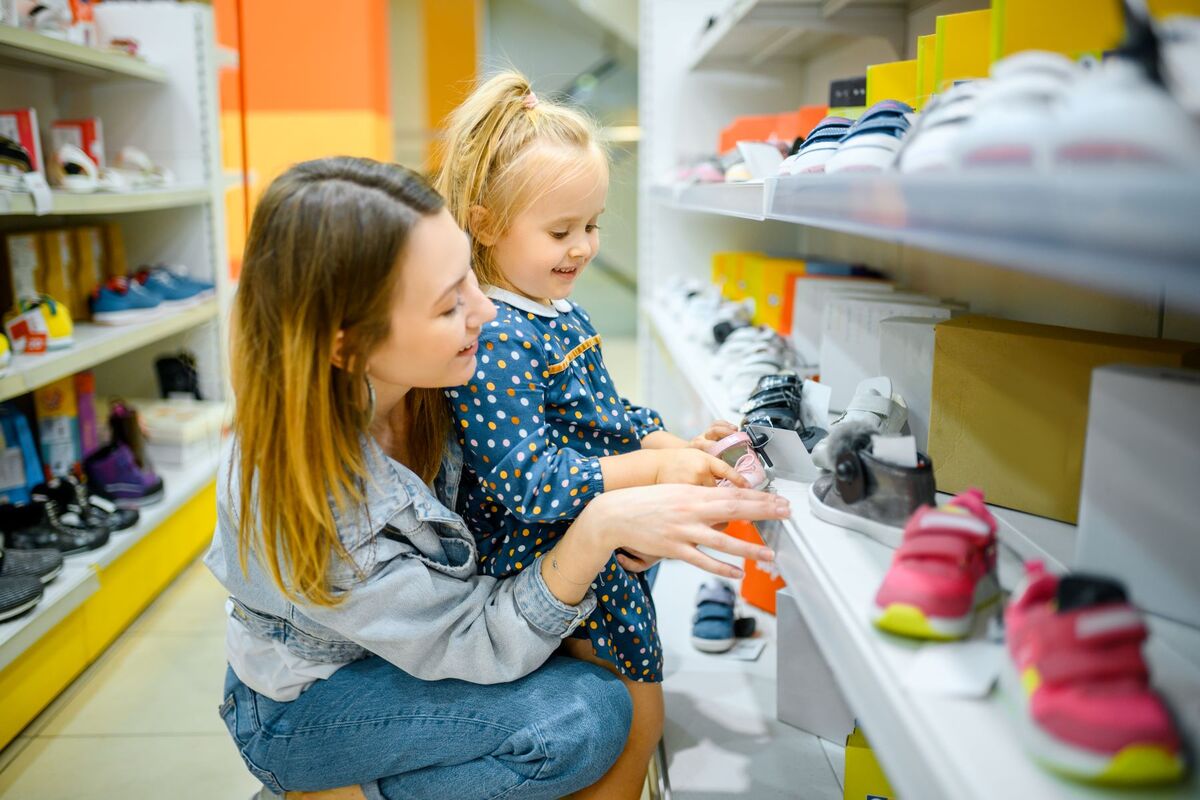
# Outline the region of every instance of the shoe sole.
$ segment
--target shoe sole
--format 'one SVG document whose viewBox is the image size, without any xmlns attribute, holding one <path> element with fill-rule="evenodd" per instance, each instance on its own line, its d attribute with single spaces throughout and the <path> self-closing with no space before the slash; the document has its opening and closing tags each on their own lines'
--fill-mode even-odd
<svg viewBox="0 0 1200 800">
<path fill-rule="evenodd" d="M 62 572 L 64 565 L 60 563 L 55 569 L 43 575 L 39 576 L 40 581 L 44 584 L 47 584 L 54 580 Z"/>
<path fill-rule="evenodd" d="M 116 499 L 112 501 L 120 508 L 127 510 L 137 510 L 144 507 L 153 505 L 163 500 L 164 496 L 164 490 L 160 489 L 152 494 L 134 498 L 128 498 Z"/>
<path fill-rule="evenodd" d="M 155 319 L 161 314 L 159 307 L 149 309 L 140 309 L 124 311 L 93 313 L 92 320 L 95 324 L 116 326 L 134 324 Z"/>
<path fill-rule="evenodd" d="M 710 653 L 722 653 L 732 649 L 736 639 L 704 639 L 696 636 L 692 636 L 691 641 L 694 647 L 701 652 Z"/>
<path fill-rule="evenodd" d="M 815 483 L 809 488 L 809 503 L 814 516 L 831 524 L 861 533 L 892 549 L 898 548 L 903 539 L 903 528 L 888 525 L 870 520 L 856 515 L 830 508 L 821 501 L 815 493 Z"/>
<path fill-rule="evenodd" d="M 30 611 L 41 601 L 42 597 L 40 596 L 19 606 L 0 611 L 0 622 L 6 621 L 20 616 Z"/>
<path fill-rule="evenodd" d="M 1000 683 L 1003 692 L 1010 698 L 1026 748 L 1035 761 L 1050 770 L 1072 780 L 1099 785 L 1122 787 L 1164 785 L 1180 781 L 1186 772 L 1186 766 L 1181 754 L 1174 754 L 1157 745 L 1147 744 L 1131 744 L 1109 757 L 1063 741 L 1040 728 L 1030 715 L 1029 699 L 1015 665 L 1007 652 L 1001 666 Z"/>
<path fill-rule="evenodd" d="M 874 605 L 871 618 L 873 624 L 881 630 L 910 638 L 939 641 L 951 641 L 965 638 L 972 631 L 977 615 L 1000 600 L 1001 596 L 1000 589 L 993 576 L 984 576 L 976 586 L 974 607 L 966 615 L 959 617 L 939 617 L 928 615 L 915 604 L 893 603 L 886 606 Z"/>
</svg>

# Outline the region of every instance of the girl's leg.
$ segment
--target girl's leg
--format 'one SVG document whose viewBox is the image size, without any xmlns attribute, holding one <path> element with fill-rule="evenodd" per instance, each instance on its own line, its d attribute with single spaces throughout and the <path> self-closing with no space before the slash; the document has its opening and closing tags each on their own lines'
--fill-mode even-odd
<svg viewBox="0 0 1200 800">
<path fill-rule="evenodd" d="M 621 678 L 633 701 L 633 721 L 625 748 L 610 770 L 596 783 L 571 795 L 572 800 L 638 800 L 641 796 L 649 762 L 662 736 L 664 723 L 664 712 L 662 684 L 633 681 L 619 674 L 614 665 L 597 657 L 589 640 L 581 639 L 569 639 L 564 642 L 563 651 L 575 658 L 605 667 Z"/>
<path fill-rule="evenodd" d="M 621 753 L 632 717 L 627 690 L 607 672 L 572 659 L 553 658 L 532 674 L 509 684 L 479 685 L 456 680 L 420 681 L 376 657 L 344 666 L 329 679 L 315 683 L 295 701 L 280 704 L 253 693 L 230 673 L 222 714 L 249 769 L 273 792 L 312 792 L 359 784 L 369 800 L 442 797 L 468 798 L 558 798 L 598 780 Z"/>
</svg>

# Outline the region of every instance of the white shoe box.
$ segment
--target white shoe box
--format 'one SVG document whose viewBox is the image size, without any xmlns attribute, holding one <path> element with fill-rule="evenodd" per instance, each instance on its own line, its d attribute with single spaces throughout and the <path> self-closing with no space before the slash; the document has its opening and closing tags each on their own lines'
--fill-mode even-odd
<svg viewBox="0 0 1200 800">
<path fill-rule="evenodd" d="M 832 389 L 831 410 L 843 411 L 852 398 L 855 387 L 863 380 L 882 374 L 880 324 L 883 319 L 905 316 L 916 316 L 946 319 L 964 310 L 964 306 L 918 295 L 895 293 L 881 296 L 848 295 L 832 298 L 827 302 L 823 319 L 819 362 L 821 382 Z"/>
<path fill-rule="evenodd" d="M 916 440 L 916 447 L 921 452 L 927 452 L 930 418 L 934 349 L 934 328 L 941 320 L 937 317 L 922 316 L 918 317 L 893 317 L 882 320 L 880 324 L 880 373 L 892 379 L 894 391 L 903 398 L 908 409 L 907 416 L 909 430 Z"/>
<path fill-rule="evenodd" d="M 1200 370 L 1126 366 L 1110 366 L 1094 369 L 1091 386 L 1076 549 L 1076 569 L 1111 575 L 1124 581 L 1134 603 L 1144 610 L 1200 629 L 1200 492 L 1196 491 L 1200 470 Z"/>
<path fill-rule="evenodd" d="M 855 719 L 794 598 L 787 588 L 776 592 L 777 671 L 777 720 L 840 745 L 844 744 L 847 736 L 853 731 Z"/>
<path fill-rule="evenodd" d="M 796 277 L 794 285 L 791 333 L 793 346 L 802 366 L 815 368 L 819 361 L 820 346 L 823 312 L 830 297 L 849 294 L 888 293 L 895 290 L 891 282 L 866 278 L 807 276 Z"/>
</svg>

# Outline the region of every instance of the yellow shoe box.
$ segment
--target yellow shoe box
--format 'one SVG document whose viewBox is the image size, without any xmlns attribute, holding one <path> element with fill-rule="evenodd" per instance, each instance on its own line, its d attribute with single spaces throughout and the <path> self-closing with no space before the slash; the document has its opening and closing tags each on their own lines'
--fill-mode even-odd
<svg viewBox="0 0 1200 800">
<path fill-rule="evenodd" d="M 936 60 L 936 33 L 918 37 L 917 52 L 917 88 L 916 107 L 919 111 L 924 108 L 930 98 L 935 92 L 934 84 Z"/>
<path fill-rule="evenodd" d="M 806 261 L 798 259 L 762 256 L 746 260 L 745 281 L 747 296 L 755 301 L 754 324 L 766 325 L 781 333 L 789 333 L 791 323 L 790 312 L 784 320 L 787 293 L 795 278 L 806 274 Z"/>
<path fill-rule="evenodd" d="M 1058 52 L 1074 58 L 1087 53 L 1098 54 L 1118 46 L 1124 33 L 1120 4 L 1111 0 L 992 0 L 992 61 L 1020 51 L 1034 49 Z"/>
<path fill-rule="evenodd" d="M 868 107 L 882 100 L 889 99 L 898 100 L 913 106 L 918 98 L 918 60 L 912 59 L 868 66 L 866 71 L 867 91 L 867 98 L 866 102 Z"/>
<path fill-rule="evenodd" d="M 1094 368 L 1115 363 L 1163 366 L 1200 366 L 1200 344 L 1120 335 L 967 315 L 936 325 L 929 444 L 938 490 L 953 493 L 975 486 L 982 489 L 991 503 L 1071 523 L 1077 522 L 1091 375 Z"/>
<path fill-rule="evenodd" d="M 43 258 L 39 266 L 38 284 L 41 292 L 66 305 L 73 319 L 80 319 L 74 299 L 73 280 L 75 272 L 75 252 L 72 242 L 71 231 L 64 229 L 42 231 L 42 246 Z"/>
<path fill-rule="evenodd" d="M 845 751 L 844 800 L 899 800 L 877 760 L 862 730 L 856 725 L 854 731 L 847 737 Z"/>
<path fill-rule="evenodd" d="M 72 317 L 77 320 L 90 319 L 90 309 L 89 300 L 91 292 L 107 278 L 105 239 L 103 230 L 96 226 L 82 226 L 73 229 L 75 244 L 75 271 L 72 282 L 73 288 Z"/>
<path fill-rule="evenodd" d="M 738 283 L 741 277 L 740 266 L 741 259 L 748 255 L 761 255 L 756 253 L 748 253 L 741 251 L 727 251 L 714 253 L 711 260 L 711 280 L 714 285 L 720 288 L 722 296 L 730 300 L 742 299 L 738 294 Z M 741 291 L 741 296 L 744 296 L 744 287 Z"/>
<path fill-rule="evenodd" d="M 940 16 L 936 19 L 934 80 L 932 90 L 936 92 L 946 91 L 957 80 L 984 78 L 988 76 L 991 61 L 989 44 L 992 10 L 981 10 Z"/>
</svg>

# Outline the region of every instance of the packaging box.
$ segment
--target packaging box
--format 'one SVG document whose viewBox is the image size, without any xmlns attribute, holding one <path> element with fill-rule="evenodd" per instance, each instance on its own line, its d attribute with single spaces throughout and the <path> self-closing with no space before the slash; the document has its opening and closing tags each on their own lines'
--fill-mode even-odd
<svg viewBox="0 0 1200 800">
<path fill-rule="evenodd" d="M 867 105 L 870 106 L 882 100 L 889 99 L 898 100 L 911 105 L 915 104 L 918 96 L 918 60 L 913 59 L 867 66 Z"/>
<path fill-rule="evenodd" d="M 790 329 L 793 345 L 802 364 L 814 368 L 819 362 L 824 308 L 831 297 L 837 295 L 892 292 L 894 288 L 890 282 L 865 278 L 853 277 L 841 278 L 837 277 L 805 276 L 794 281 L 792 289 L 792 320 Z"/>
<path fill-rule="evenodd" d="M 0 503 L 22 504 L 30 502 L 31 489 L 45 479 L 40 459 L 28 421 L 14 404 L 2 403 L 0 407 Z"/>
<path fill-rule="evenodd" d="M 777 635 L 777 717 L 780 721 L 835 743 L 840 743 L 854 725 L 854 718 L 830 668 L 821 653 L 791 591 L 785 589 L 776 593 Z"/>
<path fill-rule="evenodd" d="M 73 378 L 67 377 L 36 390 L 34 396 L 42 458 L 48 475 L 57 476 L 69 474 L 82 459 L 77 417 L 78 409 Z"/>
<path fill-rule="evenodd" d="M 228 417 L 228 406 L 223 402 L 188 399 L 170 399 L 166 400 L 130 400 L 137 409 L 145 434 L 147 452 L 152 463 L 173 466 L 183 466 L 199 459 L 215 457 L 219 450 L 221 433 Z"/>
<path fill-rule="evenodd" d="M 1102 333 L 969 315 L 938 324 L 935 333 L 935 351 L 929 445 L 939 491 L 955 493 L 976 485 L 984 490 L 991 503 L 1071 523 L 1077 521 L 1091 373 L 1096 367 L 1119 363 L 1174 367 L 1200 365 L 1200 344 Z"/>
<path fill-rule="evenodd" d="M 732 300 L 737 292 L 737 282 L 740 277 L 740 260 L 746 256 L 761 256 L 761 253 L 753 253 L 741 251 L 715 252 L 712 257 L 711 280 L 714 285 L 720 288 L 723 297 Z"/>
<path fill-rule="evenodd" d="M 112 277 L 127 276 L 129 272 L 129 265 L 122 230 L 119 224 L 115 222 L 108 222 L 103 225 L 102 229 L 103 233 L 104 253 L 106 273 L 105 277 Z"/>
<path fill-rule="evenodd" d="M 104 230 L 96 226 L 83 226 L 72 229 L 75 246 L 75 271 L 72 277 L 72 317 L 77 320 L 90 319 L 90 296 L 92 291 L 105 280 L 108 274 Z"/>
<path fill-rule="evenodd" d="M 991 36 L 992 60 L 1026 50 L 1047 50 L 1077 57 L 1083 54 L 1100 54 L 1120 45 L 1124 29 L 1120 4 L 1103 0 L 995 0 L 992 4 Z"/>
<path fill-rule="evenodd" d="M 81 148 L 101 170 L 106 167 L 102 121 L 97 117 L 79 119 L 55 121 L 52 125 L 51 136 L 55 151 L 64 144 L 71 144 Z"/>
<path fill-rule="evenodd" d="M 936 22 L 935 62 L 933 92 L 946 91 L 956 80 L 987 78 L 989 74 L 991 60 L 989 42 L 991 31 L 991 10 L 982 10 L 938 16 Z"/>
<path fill-rule="evenodd" d="M 936 33 L 918 37 L 917 52 L 917 95 L 915 107 L 919 110 L 923 109 L 931 96 L 935 93 L 936 39 Z"/>
<path fill-rule="evenodd" d="M 880 322 L 880 373 L 892 379 L 893 389 L 905 400 L 909 431 L 915 438 L 918 451 L 927 452 L 933 376 L 935 327 L 941 320 L 936 317 L 891 317 Z"/>
<path fill-rule="evenodd" d="M 899 797 L 892 788 L 862 730 L 856 724 L 854 730 L 846 740 L 845 763 L 844 800 L 899 800 Z"/>
<path fill-rule="evenodd" d="M 37 296 L 39 288 L 38 277 L 43 271 L 42 263 L 43 257 L 41 237 L 35 233 L 12 233 L 4 236 L 4 263 L 8 270 L 9 280 L 4 289 L 3 308 L 5 312 L 20 300 L 33 298 Z"/>
<path fill-rule="evenodd" d="M 70 231 L 65 229 L 46 230 L 41 233 L 42 257 L 38 270 L 37 287 L 41 293 L 48 295 L 56 301 L 66 304 L 74 317 L 75 307 L 73 300 L 73 280 L 75 272 L 75 252 Z"/>
<path fill-rule="evenodd" d="M 1149 367 L 1111 366 L 1096 369 L 1092 374 L 1083 469 L 1075 568 L 1116 576 L 1124 582 L 1134 602 L 1144 610 L 1200 629 L 1200 496 L 1196 489 L 1200 465 L 1200 371 Z"/>
<path fill-rule="evenodd" d="M 35 171 L 45 175 L 45 162 L 43 158 L 37 113 L 35 108 L 28 108 L 0 110 L 0 134 L 20 143 L 30 155 L 32 165 Z"/>
<path fill-rule="evenodd" d="M 77 406 L 77 413 L 81 458 L 85 458 L 101 447 L 99 432 L 98 416 L 96 412 L 95 378 L 94 373 L 89 370 L 77 373 L 73 377 Z"/>
<path fill-rule="evenodd" d="M 926 316 L 946 319 L 963 310 L 962 306 L 915 294 L 893 292 L 880 295 L 846 295 L 833 297 L 827 301 L 822 323 L 822 333 L 819 362 L 821 382 L 832 389 L 830 408 L 836 411 L 844 410 L 851 400 L 855 389 L 862 380 L 882 374 L 880 324 L 883 319 L 899 316 Z"/>
<path fill-rule="evenodd" d="M 806 261 L 799 259 L 764 256 L 748 262 L 753 268 L 746 271 L 745 278 L 746 294 L 755 301 L 754 324 L 766 325 L 785 335 L 790 332 L 791 320 L 790 315 L 785 323 L 783 314 L 787 287 L 806 272 Z"/>
</svg>

